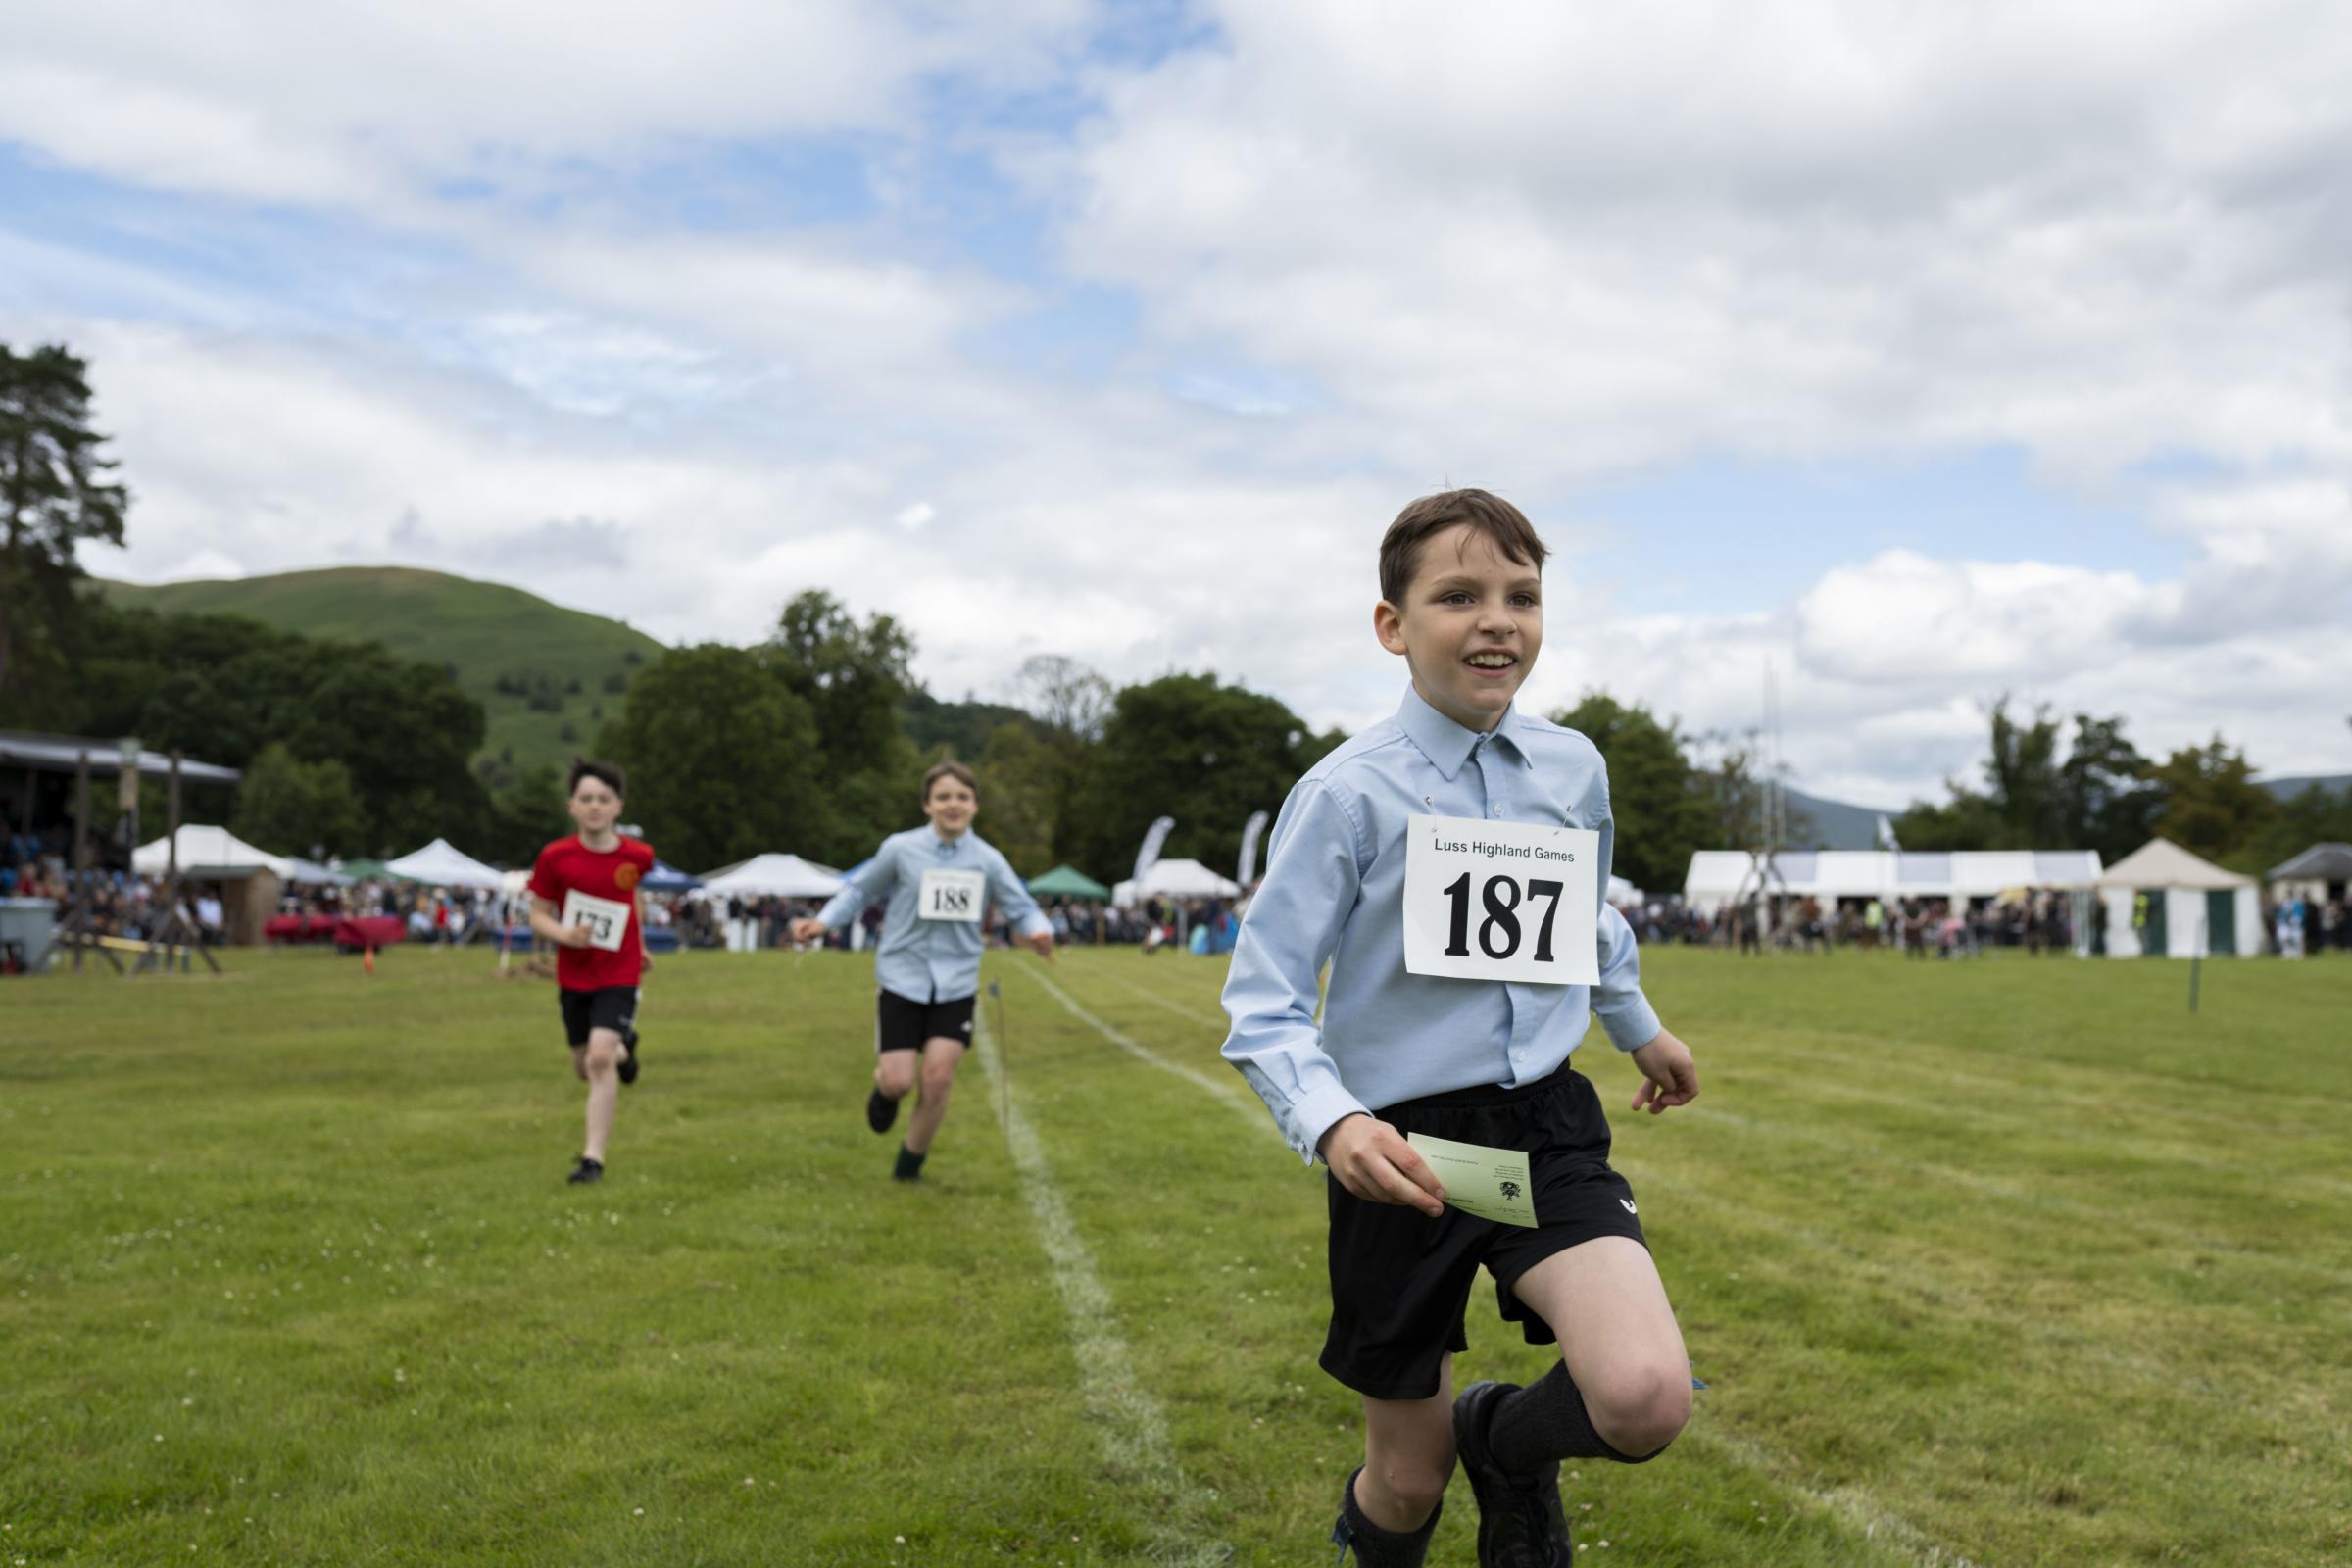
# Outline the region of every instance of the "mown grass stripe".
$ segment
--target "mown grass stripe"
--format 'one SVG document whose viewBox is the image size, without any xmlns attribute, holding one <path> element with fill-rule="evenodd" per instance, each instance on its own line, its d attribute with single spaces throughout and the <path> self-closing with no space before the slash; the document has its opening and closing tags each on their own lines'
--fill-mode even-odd
<svg viewBox="0 0 2352 1568">
<path fill-rule="evenodd" d="M 1080 1373 L 1082 1397 L 1108 1468 L 1124 1485 L 1143 1488 L 1167 1503 L 1167 1513 L 1152 1532 L 1151 1560 L 1171 1565 L 1211 1565 L 1232 1561 L 1233 1547 L 1209 1534 L 1206 1497 L 1187 1482 L 1175 1459 L 1161 1407 L 1133 1378 L 1134 1355 L 1120 1330 L 1115 1307 L 1072 1217 L 1038 1136 L 1022 1110 L 984 1018 L 975 1018 L 974 1048 L 991 1087 L 990 1103 L 998 1117 L 1041 1243 L 1049 1258 Z"/>
</svg>

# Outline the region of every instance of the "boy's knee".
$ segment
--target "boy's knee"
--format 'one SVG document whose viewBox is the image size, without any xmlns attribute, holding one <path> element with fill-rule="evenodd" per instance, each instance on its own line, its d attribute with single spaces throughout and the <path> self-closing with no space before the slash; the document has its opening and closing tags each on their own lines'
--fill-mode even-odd
<svg viewBox="0 0 2352 1568">
<path fill-rule="evenodd" d="M 920 1087 L 925 1097 L 935 1097 L 946 1094 L 955 1081 L 956 1067 L 955 1063 L 935 1062 L 926 1062 L 920 1070 Z"/>
<path fill-rule="evenodd" d="M 619 1039 L 600 1031 L 591 1040 L 585 1054 L 585 1068 L 590 1077 L 608 1076 L 615 1073 L 622 1054 Z"/>
<path fill-rule="evenodd" d="M 1436 1510 L 1443 1498 L 1450 1476 L 1450 1464 L 1442 1471 L 1425 1461 L 1401 1457 L 1380 1461 L 1377 1478 L 1395 1503 L 1420 1520 Z"/>
<path fill-rule="evenodd" d="M 1619 1453 L 1638 1458 L 1652 1454 L 1670 1445 L 1687 1424 L 1692 1404 L 1688 1369 L 1662 1366 L 1632 1370 L 1605 1380 L 1599 1387 L 1583 1391 L 1593 1429 Z"/>
<path fill-rule="evenodd" d="M 877 1069 L 876 1086 L 886 1098 L 895 1099 L 902 1098 L 911 1090 L 915 1082 L 916 1070 L 911 1053 L 893 1053 L 882 1056 Z"/>
</svg>

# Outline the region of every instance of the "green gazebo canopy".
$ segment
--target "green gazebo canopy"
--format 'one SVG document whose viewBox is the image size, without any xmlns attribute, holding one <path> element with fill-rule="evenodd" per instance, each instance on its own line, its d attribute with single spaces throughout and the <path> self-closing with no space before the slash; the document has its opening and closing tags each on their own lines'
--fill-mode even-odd
<svg viewBox="0 0 2352 1568">
<path fill-rule="evenodd" d="M 1111 893 L 1108 888 L 1065 864 L 1059 866 L 1028 882 L 1028 890 L 1034 895 L 1053 897 L 1066 897 L 1096 900 L 1107 899 Z"/>
<path fill-rule="evenodd" d="M 400 879 L 396 873 L 391 872 L 384 861 L 369 858 L 364 858 L 341 862 L 333 868 L 357 881 L 371 880 Z"/>
</svg>

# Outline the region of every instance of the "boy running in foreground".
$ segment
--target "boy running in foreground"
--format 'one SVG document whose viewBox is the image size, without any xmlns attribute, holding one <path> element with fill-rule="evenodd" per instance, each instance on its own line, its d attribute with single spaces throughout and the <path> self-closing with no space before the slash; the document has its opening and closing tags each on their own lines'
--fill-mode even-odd
<svg viewBox="0 0 2352 1568">
<path fill-rule="evenodd" d="M 571 768 L 567 808 L 579 833 L 549 844 L 539 853 L 530 882 L 532 931 L 559 946 L 557 968 L 561 1008 L 575 1074 L 588 1084 L 585 1148 L 567 1181 L 582 1185 L 601 1180 L 619 1086 L 637 1080 L 639 1044 L 633 1028 L 642 974 L 653 965 L 645 945 L 639 883 L 656 861 L 649 844 L 619 835 L 614 828 L 622 808 L 624 776 L 618 765 L 576 759 Z"/>
<path fill-rule="evenodd" d="M 1691 1053 L 1661 1025 L 1640 989 L 1634 934 L 1604 900 L 1614 840 L 1604 763 L 1590 740 L 1511 706 L 1542 646 L 1542 542 L 1517 508 L 1483 491 L 1465 489 L 1413 502 L 1389 528 L 1381 548 L 1377 639 L 1407 662 L 1412 681 L 1396 713 L 1327 756 L 1293 788 L 1274 830 L 1267 873 L 1244 923 L 1223 1001 L 1233 1025 L 1224 1048 L 1301 1156 L 1327 1162 L 1332 1315 L 1320 1364 L 1363 1397 L 1366 1459 L 1345 1487 L 1334 1540 L 1365 1568 L 1412 1568 L 1423 1561 L 1458 1451 L 1477 1495 L 1481 1565 L 1567 1565 L 1573 1556 L 1556 1487 L 1561 1458 L 1650 1459 L 1679 1434 L 1690 1410 L 1689 1360 L 1626 1182 L 1608 1166 L 1609 1129 L 1592 1084 L 1567 1063 L 1593 1014 L 1645 1077 L 1633 1108 L 1660 1112 L 1697 1094 Z M 1563 1361 L 1528 1388 L 1480 1382 L 1453 1398 L 1450 1355 L 1466 1347 L 1462 1316 L 1480 1264 L 1495 1276 L 1499 1310 L 1535 1344 L 1558 1341 Z M 1318 973 L 1330 961 L 1329 993 L 1317 1027 Z"/>
<path fill-rule="evenodd" d="M 966 765 L 950 760 L 933 766 L 922 780 L 921 805 L 930 825 L 892 835 L 815 917 L 794 920 L 790 934 L 795 942 L 813 940 L 854 920 L 876 899 L 889 899 L 876 954 L 878 1058 L 866 1115 L 873 1132 L 886 1133 L 896 1119 L 899 1101 L 919 1085 L 918 1103 L 897 1158 L 894 1179 L 915 1182 L 942 1122 L 958 1063 L 970 1042 L 984 939 L 982 921 L 991 899 L 1018 923 L 1023 941 L 1050 959 L 1054 944 L 1050 923 L 1003 855 L 969 831 L 978 808 L 976 779 Z"/>
</svg>

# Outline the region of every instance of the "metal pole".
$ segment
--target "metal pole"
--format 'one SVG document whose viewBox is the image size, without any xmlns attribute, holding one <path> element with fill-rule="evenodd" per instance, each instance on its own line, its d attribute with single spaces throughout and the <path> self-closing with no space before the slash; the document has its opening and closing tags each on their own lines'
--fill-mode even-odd
<svg viewBox="0 0 2352 1568">
<path fill-rule="evenodd" d="M 2192 955 L 2188 1009 L 2192 1016 L 2198 1012 L 2199 1004 L 2201 961 L 2209 939 L 2209 915 L 2200 914 L 2198 941 Z"/>
<path fill-rule="evenodd" d="M 84 750 L 77 758 L 75 820 L 73 860 L 75 871 L 75 888 L 72 918 L 75 930 L 82 935 L 89 935 L 88 911 L 91 894 L 90 881 L 91 874 L 88 829 L 90 809 L 90 757 Z M 78 975 L 83 965 L 83 942 L 74 943 L 73 971 Z"/>
</svg>

